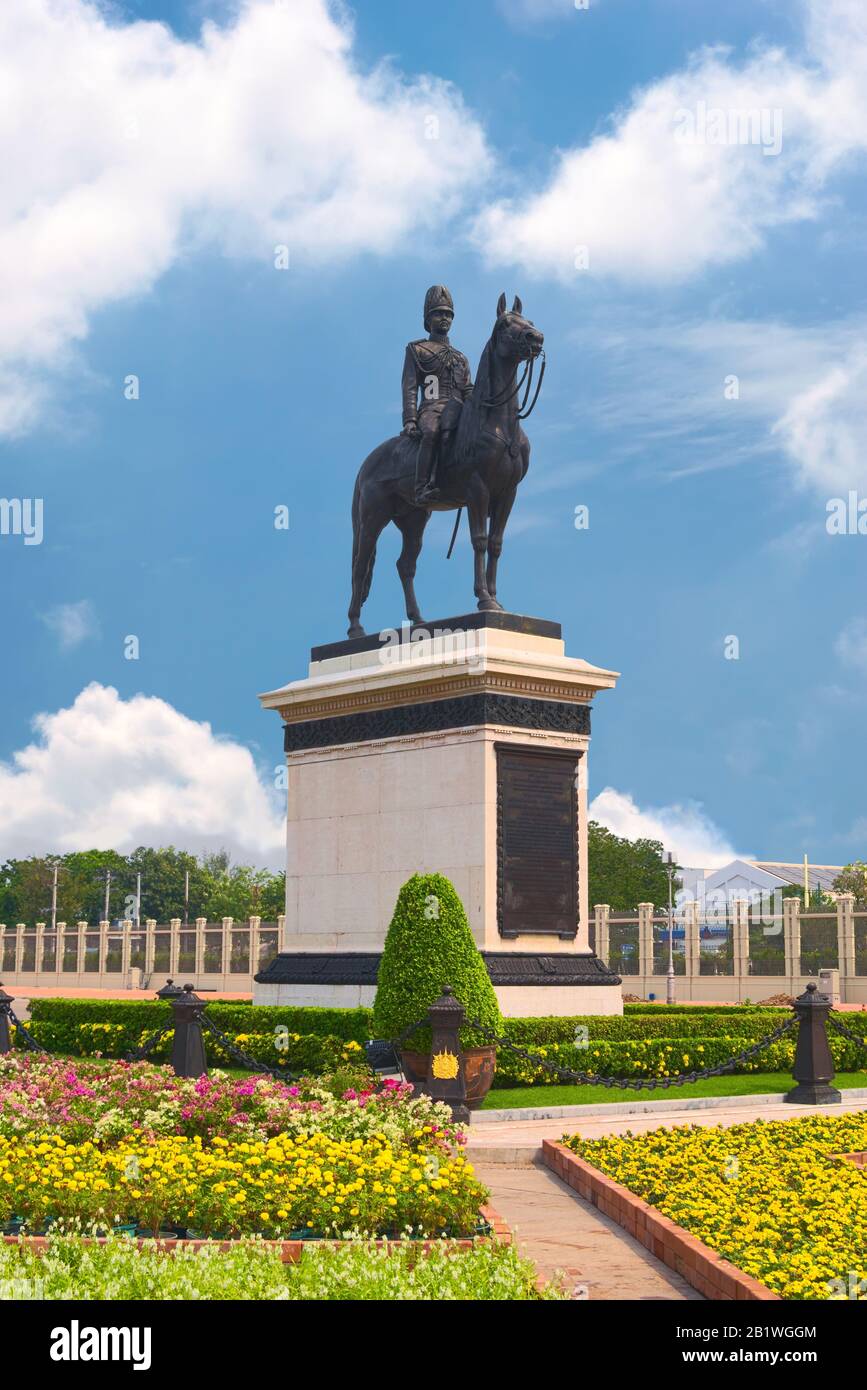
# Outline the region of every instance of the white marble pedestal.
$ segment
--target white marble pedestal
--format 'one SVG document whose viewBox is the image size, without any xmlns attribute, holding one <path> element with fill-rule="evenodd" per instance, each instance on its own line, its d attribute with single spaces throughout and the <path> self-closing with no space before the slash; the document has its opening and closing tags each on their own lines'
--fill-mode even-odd
<svg viewBox="0 0 867 1390">
<path fill-rule="evenodd" d="M 280 954 L 256 979 L 253 1002 L 351 1006 L 372 1002 L 380 952 L 401 885 L 415 872 L 441 872 L 455 884 L 506 1015 L 621 1013 L 621 984 L 593 954 L 587 896 L 587 754 L 590 736 L 590 704 L 597 691 L 613 688 L 618 674 L 566 656 L 558 625 L 509 614 L 472 614 L 413 629 L 314 648 L 307 677 L 261 696 L 262 704 L 279 712 L 284 722 L 288 785 L 286 921 Z"/>
</svg>

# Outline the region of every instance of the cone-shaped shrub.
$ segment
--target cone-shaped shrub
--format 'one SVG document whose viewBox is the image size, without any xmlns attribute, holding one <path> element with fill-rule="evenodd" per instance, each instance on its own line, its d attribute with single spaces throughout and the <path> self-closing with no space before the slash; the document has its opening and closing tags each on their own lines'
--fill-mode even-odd
<svg viewBox="0 0 867 1390">
<path fill-rule="evenodd" d="M 415 875 L 402 887 L 388 931 L 379 970 L 373 1017 L 375 1037 L 394 1040 L 410 1025 L 426 1018 L 427 1010 L 449 984 L 469 1016 L 500 1034 L 502 1022 L 495 994 L 482 957 L 477 948 L 462 903 L 451 882 L 440 874 Z M 406 1043 L 412 1050 L 425 1051 L 430 1047 L 430 1027 L 426 1026 L 413 1033 Z M 469 1027 L 462 1029 L 461 1040 L 464 1047 L 486 1045 L 490 1040 Z"/>
</svg>

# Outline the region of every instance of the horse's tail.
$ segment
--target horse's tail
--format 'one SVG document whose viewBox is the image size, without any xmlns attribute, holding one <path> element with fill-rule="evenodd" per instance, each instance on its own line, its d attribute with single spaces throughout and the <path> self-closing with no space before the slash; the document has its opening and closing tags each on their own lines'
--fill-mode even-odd
<svg viewBox="0 0 867 1390">
<path fill-rule="evenodd" d="M 362 466 L 356 478 L 353 494 L 351 511 L 353 528 L 352 574 L 354 592 L 357 586 L 359 600 L 362 607 L 367 598 L 371 587 L 376 554 L 376 544 L 374 540 L 363 575 L 358 573 L 358 569 L 363 531 L 362 508 L 362 479 L 365 467 Z"/>
<path fill-rule="evenodd" d="M 354 572 L 359 546 L 361 499 L 361 471 L 360 469 L 355 481 L 351 511 L 353 530 L 353 550 L 352 559 Z"/>
</svg>

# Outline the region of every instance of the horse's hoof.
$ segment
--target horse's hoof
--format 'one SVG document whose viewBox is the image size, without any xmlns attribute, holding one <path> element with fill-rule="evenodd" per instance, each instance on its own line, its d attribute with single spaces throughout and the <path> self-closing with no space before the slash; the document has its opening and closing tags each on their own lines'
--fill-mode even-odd
<svg viewBox="0 0 867 1390">
<path fill-rule="evenodd" d="M 353 624 L 349 627 L 347 636 L 351 639 L 354 638 L 362 637 L 366 635 L 365 631 L 360 624 Z"/>
</svg>

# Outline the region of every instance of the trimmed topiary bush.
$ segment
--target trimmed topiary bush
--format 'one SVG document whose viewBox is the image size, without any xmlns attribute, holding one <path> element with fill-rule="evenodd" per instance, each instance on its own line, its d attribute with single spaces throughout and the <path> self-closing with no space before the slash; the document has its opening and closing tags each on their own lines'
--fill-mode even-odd
<svg viewBox="0 0 867 1390">
<path fill-rule="evenodd" d="M 401 889 L 384 946 L 373 1013 L 375 1036 L 384 1039 L 395 1039 L 409 1026 L 425 1018 L 427 1010 L 449 984 L 470 1017 L 501 1034 L 502 1022 L 493 986 L 474 940 L 462 902 L 450 881 L 440 874 L 414 875 Z M 422 1026 L 405 1041 L 410 1050 L 425 1052 L 431 1045 L 430 1027 Z M 464 1047 L 483 1046 L 491 1041 L 477 1030 L 463 1028 L 460 1039 Z"/>
</svg>

